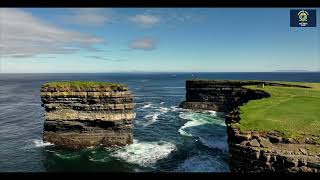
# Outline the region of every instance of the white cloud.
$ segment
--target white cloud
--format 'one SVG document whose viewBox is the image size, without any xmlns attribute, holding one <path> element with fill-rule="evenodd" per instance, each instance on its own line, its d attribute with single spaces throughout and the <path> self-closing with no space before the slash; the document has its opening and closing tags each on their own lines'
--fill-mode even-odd
<svg viewBox="0 0 320 180">
<path fill-rule="evenodd" d="M 64 21 L 68 23 L 73 24 L 88 26 L 100 26 L 105 24 L 106 23 L 114 21 L 112 19 L 111 13 L 112 15 L 111 9 L 90 8 L 77 8 L 75 9 L 71 9 L 71 14 L 69 15 L 63 16 Z"/>
<path fill-rule="evenodd" d="M 28 13 L 18 9 L 12 9 L 0 8 L 0 55 L 4 57 L 28 57 L 43 54 L 65 54 L 72 53 L 78 50 L 82 49 L 90 51 L 95 51 L 93 45 L 95 45 L 103 42 L 104 40 L 100 38 L 86 34 L 59 28 L 49 24 L 35 17 Z"/>
<path fill-rule="evenodd" d="M 155 16 L 149 15 L 145 15 L 139 14 L 141 15 L 137 15 L 130 17 L 129 16 L 129 20 L 134 23 L 141 27 L 151 27 L 159 23 L 160 22 L 160 18 Z"/>
<path fill-rule="evenodd" d="M 144 13 L 141 14 L 148 14 L 148 16 L 152 17 L 156 17 L 159 21 L 156 23 L 166 24 L 172 26 L 178 26 L 182 24 L 191 23 L 199 23 L 204 22 L 207 18 L 205 10 L 203 11 L 198 9 L 190 8 L 149 8 L 151 9 L 147 9 Z"/>
<path fill-rule="evenodd" d="M 96 55 L 92 55 L 94 56 L 86 56 L 87 58 L 94 59 L 102 60 L 107 61 L 112 61 L 116 62 L 125 61 L 124 59 L 119 59 L 107 58 L 104 56 Z"/>
<path fill-rule="evenodd" d="M 156 48 L 157 40 L 153 38 L 149 37 L 145 37 L 143 38 L 139 38 L 134 40 L 129 43 L 129 48 L 134 49 L 148 50 L 152 50 Z"/>
</svg>

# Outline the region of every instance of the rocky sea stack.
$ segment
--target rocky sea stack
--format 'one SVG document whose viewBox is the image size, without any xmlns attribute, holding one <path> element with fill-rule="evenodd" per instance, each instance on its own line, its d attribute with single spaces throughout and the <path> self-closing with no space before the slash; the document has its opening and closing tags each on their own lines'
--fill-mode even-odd
<svg viewBox="0 0 320 180">
<path fill-rule="evenodd" d="M 45 109 L 45 116 L 43 140 L 54 144 L 73 149 L 82 148 L 100 145 L 107 146 L 122 146 L 133 143 L 133 120 L 135 117 L 133 110 L 134 106 L 132 93 L 126 85 L 103 82 L 87 82 L 74 81 L 70 82 L 52 82 L 44 84 L 41 89 L 41 95 L 42 105 Z"/>
</svg>

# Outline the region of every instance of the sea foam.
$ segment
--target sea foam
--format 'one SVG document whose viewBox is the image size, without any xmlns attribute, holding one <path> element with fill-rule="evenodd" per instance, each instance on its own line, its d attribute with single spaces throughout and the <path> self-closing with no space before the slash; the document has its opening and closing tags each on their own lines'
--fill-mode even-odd
<svg viewBox="0 0 320 180">
<path fill-rule="evenodd" d="M 115 158 L 116 157 L 120 158 L 130 163 L 137 164 L 141 166 L 148 167 L 152 167 L 159 160 L 167 157 L 172 151 L 176 150 L 176 146 L 172 143 L 163 141 L 155 142 L 140 142 L 136 140 L 134 140 L 133 144 L 127 146 L 116 151 L 112 154 Z"/>
<path fill-rule="evenodd" d="M 43 142 L 43 140 L 33 140 L 33 142 L 36 148 L 37 147 L 41 147 L 50 146 L 54 145 L 54 144 L 47 142 Z"/>
<path fill-rule="evenodd" d="M 201 113 L 189 112 L 180 112 L 179 117 L 183 119 L 188 120 L 178 131 L 183 136 L 195 137 L 199 139 L 202 144 L 210 148 L 214 148 L 219 149 L 223 151 L 228 151 L 227 137 L 224 120 L 218 117 L 216 112 L 212 111 L 212 112 Z"/>
</svg>

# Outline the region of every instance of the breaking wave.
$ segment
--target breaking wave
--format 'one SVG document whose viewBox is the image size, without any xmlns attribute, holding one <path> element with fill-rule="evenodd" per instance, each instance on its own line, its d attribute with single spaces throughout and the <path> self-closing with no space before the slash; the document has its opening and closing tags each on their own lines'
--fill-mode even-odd
<svg viewBox="0 0 320 180">
<path fill-rule="evenodd" d="M 130 163 L 137 164 L 141 166 L 148 167 L 152 167 L 159 160 L 167 157 L 172 151 L 176 150 L 176 146 L 172 143 L 163 141 L 155 142 L 140 142 L 136 140 L 134 140 L 133 144 L 129 145 L 124 148 L 122 148 L 112 153 L 112 156 L 122 159 Z"/>
<path fill-rule="evenodd" d="M 164 114 L 170 111 L 170 109 L 166 107 L 159 107 L 155 109 L 155 112 L 152 112 L 144 116 L 144 120 L 145 119 L 148 121 L 142 126 L 147 126 L 152 124 L 158 120 L 159 116 Z"/>
<path fill-rule="evenodd" d="M 185 136 L 194 137 L 198 138 L 201 143 L 206 146 L 210 148 L 214 148 L 219 149 L 223 151 L 228 151 L 227 137 L 226 126 L 224 120 L 224 119 L 219 116 L 217 116 L 221 114 L 218 112 L 212 111 L 209 111 L 201 113 L 193 112 L 180 112 L 179 117 L 188 121 L 178 130 L 181 135 Z"/>
<path fill-rule="evenodd" d="M 141 108 L 143 109 L 150 108 L 152 105 L 152 103 L 148 103 L 150 104 L 146 104 Z"/>
<path fill-rule="evenodd" d="M 33 140 L 33 142 L 36 148 L 37 147 L 41 147 L 50 146 L 54 145 L 54 144 L 47 142 L 43 142 L 43 140 Z"/>
</svg>

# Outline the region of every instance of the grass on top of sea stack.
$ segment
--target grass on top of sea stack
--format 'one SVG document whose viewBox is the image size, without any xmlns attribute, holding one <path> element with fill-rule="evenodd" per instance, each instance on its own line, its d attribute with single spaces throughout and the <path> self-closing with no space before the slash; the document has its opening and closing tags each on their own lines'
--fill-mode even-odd
<svg viewBox="0 0 320 180">
<path fill-rule="evenodd" d="M 126 87 L 126 85 L 122 84 L 113 83 L 109 82 L 104 82 L 86 81 L 57 81 L 53 82 L 48 82 L 44 84 L 43 84 L 42 88 L 48 88 L 67 89 L 75 89 L 92 88 L 107 88 L 116 89 Z"/>
<path fill-rule="evenodd" d="M 310 88 L 288 87 L 270 86 L 266 86 L 263 88 L 259 88 L 255 86 L 245 86 L 246 88 L 262 90 L 269 93 L 272 97 L 256 100 L 252 100 L 240 107 L 241 112 L 240 117 L 240 130 L 254 130 L 268 132 L 275 130 L 283 133 L 285 137 L 298 138 L 311 135 L 320 136 L 320 83 L 304 83 L 282 82 L 282 83 L 302 85 L 312 87 Z"/>
</svg>

